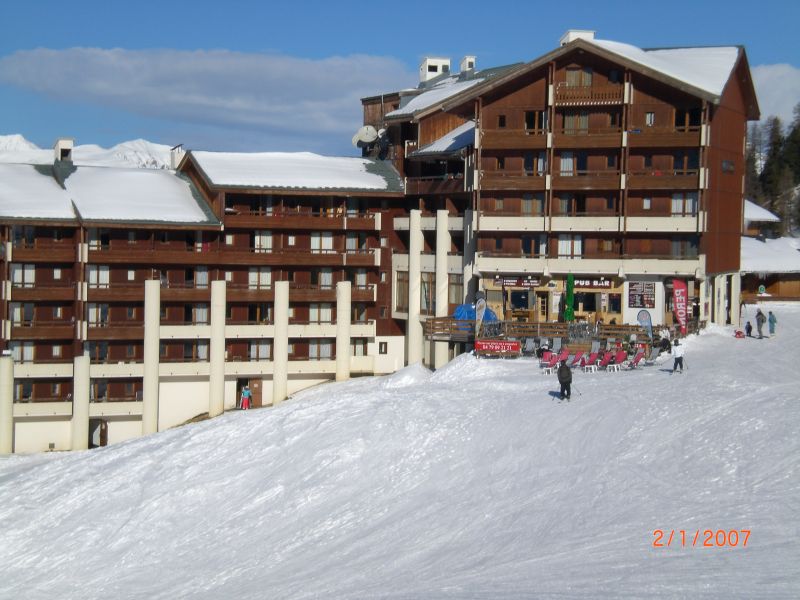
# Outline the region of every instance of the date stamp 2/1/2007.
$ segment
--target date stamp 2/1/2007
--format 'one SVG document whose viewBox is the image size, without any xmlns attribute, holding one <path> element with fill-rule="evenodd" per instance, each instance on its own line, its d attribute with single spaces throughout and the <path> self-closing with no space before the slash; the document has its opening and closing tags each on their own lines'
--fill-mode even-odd
<svg viewBox="0 0 800 600">
<path fill-rule="evenodd" d="M 686 548 L 724 548 L 747 547 L 751 532 L 747 529 L 736 529 L 726 530 L 722 529 L 668 530 L 657 529 L 652 532 L 653 538 L 652 547 L 657 548 L 677 547 Z"/>
</svg>

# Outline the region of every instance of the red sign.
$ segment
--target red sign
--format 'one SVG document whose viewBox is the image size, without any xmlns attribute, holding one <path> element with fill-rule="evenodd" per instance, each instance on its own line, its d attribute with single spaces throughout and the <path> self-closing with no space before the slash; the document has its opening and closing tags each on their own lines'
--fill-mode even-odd
<svg viewBox="0 0 800 600">
<path fill-rule="evenodd" d="M 475 350 L 500 353 L 519 353 L 521 350 L 521 342 L 512 340 L 475 340 Z"/>
<path fill-rule="evenodd" d="M 673 302 L 674 310 L 680 329 L 682 335 L 686 335 L 687 331 L 687 304 L 688 296 L 687 285 L 685 281 L 674 279 L 673 282 Z"/>
</svg>

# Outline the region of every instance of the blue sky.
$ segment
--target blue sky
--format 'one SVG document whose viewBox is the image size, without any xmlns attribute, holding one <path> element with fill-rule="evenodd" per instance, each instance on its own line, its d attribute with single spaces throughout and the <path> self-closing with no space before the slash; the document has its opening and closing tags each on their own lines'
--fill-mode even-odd
<svg viewBox="0 0 800 600">
<path fill-rule="evenodd" d="M 560 35 L 569 28 L 594 29 L 599 37 L 646 47 L 741 44 L 746 47 L 764 115 L 775 114 L 791 120 L 791 109 L 800 99 L 800 44 L 797 40 L 800 2 L 763 0 L 759 3 L 734 1 L 604 2 L 502 2 L 321 2 L 167 1 L 151 2 L 11 0 L 0 3 L 0 134 L 20 133 L 39 146 L 49 147 L 57 136 L 72 136 L 78 144 L 91 143 L 107 146 L 138 137 L 170 145 L 182 143 L 193 149 L 226 150 L 308 150 L 329 154 L 357 154 L 349 142 L 361 119 L 359 97 L 415 85 L 418 64 L 424 55 L 450 56 L 455 65 L 464 54 L 477 55 L 478 68 L 531 60 L 557 46 Z"/>
</svg>

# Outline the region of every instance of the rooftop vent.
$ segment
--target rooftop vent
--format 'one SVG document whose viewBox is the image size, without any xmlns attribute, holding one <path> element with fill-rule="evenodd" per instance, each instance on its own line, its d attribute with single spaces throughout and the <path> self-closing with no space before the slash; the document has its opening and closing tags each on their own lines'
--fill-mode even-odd
<svg viewBox="0 0 800 600">
<path fill-rule="evenodd" d="M 54 145 L 54 160 L 57 161 L 72 162 L 72 152 L 74 144 L 74 138 L 58 138 Z"/>
<path fill-rule="evenodd" d="M 425 57 L 420 66 L 419 73 L 420 81 L 421 83 L 450 72 L 450 58 L 432 57 Z"/>
<path fill-rule="evenodd" d="M 594 40 L 595 35 L 596 31 L 588 30 L 571 29 L 566 32 L 560 39 L 560 46 L 563 46 L 575 40 L 579 39 Z"/>
<path fill-rule="evenodd" d="M 170 168 L 175 171 L 179 165 L 185 154 L 185 150 L 183 148 L 183 144 L 178 144 L 170 149 Z"/>
<path fill-rule="evenodd" d="M 464 72 L 474 70 L 476 67 L 476 57 L 468 55 L 463 57 L 460 63 L 460 72 Z"/>
</svg>

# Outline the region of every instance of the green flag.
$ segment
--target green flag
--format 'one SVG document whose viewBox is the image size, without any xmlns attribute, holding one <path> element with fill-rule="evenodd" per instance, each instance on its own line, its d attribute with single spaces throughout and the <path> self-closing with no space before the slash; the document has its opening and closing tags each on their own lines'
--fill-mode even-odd
<svg viewBox="0 0 800 600">
<path fill-rule="evenodd" d="M 574 275 L 570 273 L 567 277 L 566 291 L 564 315 L 565 321 L 569 322 L 574 320 Z"/>
</svg>

